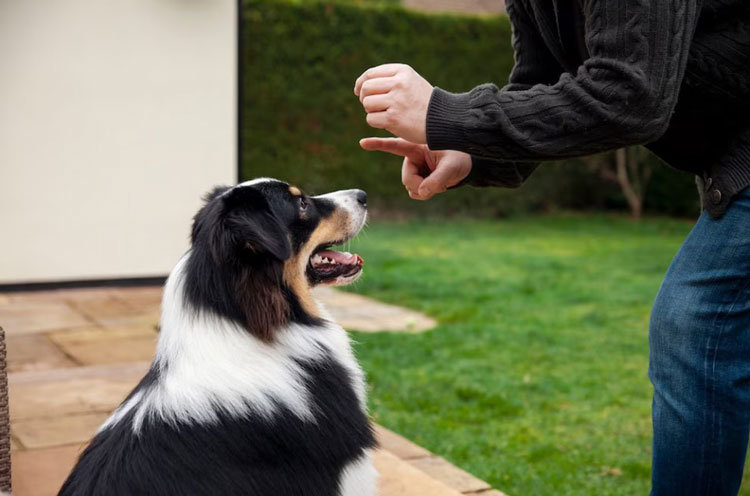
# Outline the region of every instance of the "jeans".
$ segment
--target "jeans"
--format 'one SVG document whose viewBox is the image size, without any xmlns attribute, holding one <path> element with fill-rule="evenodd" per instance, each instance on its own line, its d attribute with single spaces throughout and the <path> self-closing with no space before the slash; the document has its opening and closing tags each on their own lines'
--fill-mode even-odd
<svg viewBox="0 0 750 496">
<path fill-rule="evenodd" d="M 651 495 L 708 496 L 736 495 L 740 487 L 750 428 L 750 189 L 735 199 L 722 219 L 713 219 L 704 212 L 670 265 L 652 310 L 649 335 L 650 351 L 649 375 L 654 387 L 652 412 L 654 433 Z"/>
</svg>

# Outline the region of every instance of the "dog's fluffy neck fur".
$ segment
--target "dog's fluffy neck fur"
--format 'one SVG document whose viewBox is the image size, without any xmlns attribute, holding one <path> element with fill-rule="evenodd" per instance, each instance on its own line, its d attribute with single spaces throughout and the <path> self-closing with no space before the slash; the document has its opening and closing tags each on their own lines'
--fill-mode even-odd
<svg viewBox="0 0 750 496">
<path fill-rule="evenodd" d="M 148 414 L 170 422 L 215 422 L 220 411 L 238 417 L 251 412 L 270 417 L 278 407 L 284 407 L 305 421 L 315 421 L 305 384 L 304 364 L 334 359 L 350 374 L 361 408 L 365 410 L 365 391 L 363 375 L 355 360 L 345 331 L 329 318 L 319 319 L 320 324 L 312 325 L 290 322 L 274 330 L 273 340 L 260 339 L 234 318 L 220 315 L 207 308 L 199 309 L 186 299 L 185 284 L 188 279 L 192 252 L 188 252 L 178 263 L 166 283 L 162 302 L 161 329 L 154 362 L 150 373 L 153 377 L 134 392 L 102 427 L 104 429 L 120 420 L 132 410 L 133 428 L 137 431 Z M 327 317 L 324 309 L 319 307 L 322 316 Z"/>
</svg>

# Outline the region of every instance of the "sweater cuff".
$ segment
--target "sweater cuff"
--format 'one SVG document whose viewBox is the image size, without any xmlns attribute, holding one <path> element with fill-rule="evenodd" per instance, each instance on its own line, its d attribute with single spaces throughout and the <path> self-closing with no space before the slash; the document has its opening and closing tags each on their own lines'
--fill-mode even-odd
<svg viewBox="0 0 750 496">
<path fill-rule="evenodd" d="M 482 159 L 476 156 L 472 156 L 472 167 L 469 173 L 465 178 L 455 185 L 447 189 L 452 189 L 468 185 L 476 187 L 484 187 L 491 186 L 486 179 L 487 177 L 487 173 L 488 161 Z"/>
<path fill-rule="evenodd" d="M 455 150 L 467 152 L 467 141 L 464 135 L 463 124 L 469 120 L 471 114 L 470 93 L 453 94 L 436 87 L 433 90 L 427 112 L 426 125 L 427 146 L 432 150 Z"/>
<path fill-rule="evenodd" d="M 472 156 L 472 168 L 468 176 L 454 187 L 459 187 L 465 185 L 470 185 L 476 187 L 498 187 L 515 189 L 520 187 L 539 165 L 539 163 L 498 161 L 475 156 Z"/>
</svg>

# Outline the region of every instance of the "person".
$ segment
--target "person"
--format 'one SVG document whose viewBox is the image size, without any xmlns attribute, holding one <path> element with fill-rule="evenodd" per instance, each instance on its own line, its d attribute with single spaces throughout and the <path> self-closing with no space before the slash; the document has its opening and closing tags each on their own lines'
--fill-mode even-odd
<svg viewBox="0 0 750 496">
<path fill-rule="evenodd" d="M 505 87 L 483 84 L 468 92 L 455 94 L 433 86 L 412 68 L 402 64 L 385 64 L 366 70 L 355 82 L 354 91 L 365 109 L 368 125 L 391 132 L 394 138 L 364 138 L 361 147 L 404 156 L 401 180 L 412 199 L 426 200 L 450 188 L 464 185 L 518 187 L 542 161 L 580 156 L 642 143 L 674 167 L 697 175 L 704 210 L 670 266 L 651 310 L 649 376 L 654 386 L 653 407 L 652 495 L 735 495 L 740 487 L 750 428 L 750 172 L 750 3 L 746 0 L 629 0 L 507 0 L 506 5 L 513 30 L 514 68 Z"/>
</svg>

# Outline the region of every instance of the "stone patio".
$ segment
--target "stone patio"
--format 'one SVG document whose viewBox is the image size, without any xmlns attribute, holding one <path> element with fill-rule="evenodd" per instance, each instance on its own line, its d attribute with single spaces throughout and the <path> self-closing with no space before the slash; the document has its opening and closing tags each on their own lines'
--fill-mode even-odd
<svg viewBox="0 0 750 496">
<path fill-rule="evenodd" d="M 98 427 L 134 386 L 147 369 L 155 347 L 161 290 L 157 287 L 58 290 L 17 293 L 0 293 L 0 324 L 6 331 L 8 358 L 14 495 L 19 496 L 41 496 L 54 495 L 74 463 L 77 456 Z M 487 484 L 382 426 L 377 426 L 380 446 L 375 459 L 381 474 L 380 496 L 451 496 L 468 495 L 503 496 Z M 339 322 L 347 328 L 365 331 L 418 332 L 432 328 L 436 323 L 422 314 L 390 305 L 385 305 L 356 295 L 325 289 L 319 294 Z"/>
</svg>

